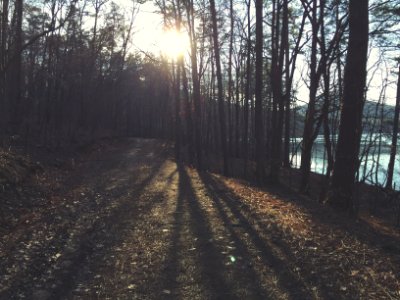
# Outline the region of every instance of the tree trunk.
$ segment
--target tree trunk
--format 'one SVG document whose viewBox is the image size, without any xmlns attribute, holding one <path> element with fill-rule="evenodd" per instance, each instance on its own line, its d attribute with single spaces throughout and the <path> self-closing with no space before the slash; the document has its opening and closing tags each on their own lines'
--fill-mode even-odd
<svg viewBox="0 0 400 300">
<path fill-rule="evenodd" d="M 193 1 L 189 1 L 187 8 L 186 6 L 189 28 L 189 33 L 191 48 L 191 55 L 193 91 L 193 97 L 195 114 L 194 119 L 195 146 L 197 165 L 197 167 L 200 171 L 203 167 L 202 154 L 202 148 L 201 111 L 201 104 L 200 81 L 197 60 L 197 46 L 195 34 L 194 23 Z"/>
<path fill-rule="evenodd" d="M 180 107 L 180 97 L 181 75 L 181 70 L 180 65 L 178 62 L 176 65 L 175 92 L 175 155 L 177 159 L 180 159 L 181 139 L 181 126 Z"/>
<path fill-rule="evenodd" d="M 187 130 L 186 135 L 186 143 L 188 143 L 188 148 L 189 162 L 191 165 L 194 161 L 195 152 L 194 149 L 193 128 L 192 111 L 192 106 L 190 101 L 189 100 L 189 96 L 188 79 L 186 73 L 186 69 L 185 69 L 183 57 L 181 57 L 179 61 L 179 65 L 181 69 L 182 77 L 183 89 L 185 105 L 185 114 Z"/>
<path fill-rule="evenodd" d="M 210 5 L 212 21 L 213 33 L 213 40 L 215 57 L 216 69 L 217 80 L 218 92 L 218 105 L 219 115 L 220 133 L 222 150 L 223 158 L 223 174 L 228 176 L 228 153 L 226 135 L 226 125 L 224 107 L 224 102 L 222 76 L 220 56 L 219 42 L 217 20 L 215 2 L 214 0 L 210 0 Z"/>
<path fill-rule="evenodd" d="M 307 11 L 304 11 L 298 34 L 296 39 L 296 43 L 292 51 L 292 55 L 290 57 L 289 47 L 289 43 L 288 38 L 289 28 L 286 29 L 285 40 L 286 51 L 285 66 L 285 93 L 284 97 L 285 107 L 285 128 L 283 165 L 286 167 L 291 167 L 290 150 L 291 109 L 291 97 L 292 87 L 294 75 L 296 68 L 296 63 L 298 54 L 303 46 L 300 45 L 301 40 L 303 35 L 305 23 L 307 16 Z M 284 5 L 284 14 L 285 26 L 288 26 L 288 1 L 285 0 Z M 293 111 L 293 116 L 295 115 L 295 111 Z"/>
<path fill-rule="evenodd" d="M 235 154 L 236 158 L 239 158 L 240 154 L 240 148 L 239 144 L 240 140 L 239 136 L 240 120 L 240 88 L 241 86 L 240 81 L 241 81 L 239 77 L 243 77 L 240 74 L 241 59 L 239 58 L 238 64 L 236 68 L 236 77 L 235 104 Z"/>
<path fill-rule="evenodd" d="M 247 42 L 246 73 L 246 81 L 244 102 L 244 135 L 243 144 L 244 166 L 244 173 L 246 177 L 247 175 L 248 153 L 249 146 L 248 144 L 249 134 L 249 109 L 250 93 L 251 71 L 251 26 L 250 22 L 251 20 L 250 16 L 251 0 L 249 0 L 247 4 Z"/>
<path fill-rule="evenodd" d="M 387 189 L 391 189 L 393 184 L 393 175 L 394 171 L 395 159 L 397 151 L 397 144 L 399 128 L 399 124 L 400 104 L 400 64 L 399 66 L 399 70 L 397 86 L 397 93 L 396 98 L 395 113 L 393 123 L 392 141 L 391 146 L 390 157 L 388 167 L 387 178 L 386 187 Z"/>
<path fill-rule="evenodd" d="M 313 141 L 312 137 L 314 133 L 314 129 L 316 109 L 316 96 L 319 83 L 319 77 L 317 74 L 317 53 L 319 24 L 317 16 L 317 0 L 313 0 L 312 15 L 312 40 L 311 51 L 310 74 L 310 83 L 309 100 L 304 127 L 301 151 L 301 167 L 300 165 L 301 174 L 300 191 L 303 193 L 307 193 L 309 189 L 309 180 L 311 169 L 311 164 Z"/>
<path fill-rule="evenodd" d="M 271 37 L 272 42 L 271 69 L 271 82 L 273 98 L 272 104 L 271 133 L 271 148 L 270 150 L 271 154 L 269 179 L 271 183 L 278 183 L 281 163 L 280 146 L 281 142 L 280 130 L 281 113 L 280 109 L 283 105 L 282 92 L 282 75 L 280 65 L 280 60 L 279 47 L 280 43 L 279 39 L 280 25 L 280 13 L 279 2 L 278 4 L 273 0 L 272 32 Z"/>
<path fill-rule="evenodd" d="M 228 72 L 228 135 L 229 145 L 228 149 L 229 155 L 231 158 L 233 155 L 233 133 L 232 110 L 233 89 L 232 68 L 233 47 L 234 39 L 234 24 L 233 4 L 233 0 L 230 0 L 230 34 L 229 49 Z"/>
<path fill-rule="evenodd" d="M 6 96 L 7 93 L 6 84 L 7 77 L 6 72 L 7 48 L 8 32 L 8 18 L 9 0 L 3 0 L 2 3 L 1 31 L 0 48 L 0 142 L 1 144 L 5 134 L 7 119 L 7 112 L 8 108 Z"/>
<path fill-rule="evenodd" d="M 20 118 L 19 111 L 21 96 L 21 88 L 22 54 L 22 28 L 23 6 L 23 0 L 15 0 L 15 19 L 14 38 L 12 50 L 11 55 L 11 59 L 10 64 L 8 68 L 8 76 L 9 75 L 7 79 L 9 91 L 8 90 L 9 112 L 8 110 L 10 121 L 10 128 L 14 134 L 16 133 L 19 126 L 18 118 Z"/>
<path fill-rule="evenodd" d="M 355 176 L 358 166 L 362 119 L 364 100 L 364 92 L 366 80 L 366 71 L 368 44 L 368 28 L 369 24 L 368 7 L 368 1 L 349 0 L 349 41 L 344 78 L 344 86 L 340 125 L 338 142 L 330 191 L 328 197 L 328 202 L 337 210 L 354 213 L 354 196 Z"/>
<path fill-rule="evenodd" d="M 262 0 L 256 0 L 256 45 L 255 82 L 255 128 L 256 168 L 256 175 L 258 183 L 261 184 L 264 180 L 265 175 L 264 162 L 263 132 L 262 107 L 262 80 L 263 72 L 262 72 L 264 64 L 263 63 L 263 5 Z"/>
</svg>

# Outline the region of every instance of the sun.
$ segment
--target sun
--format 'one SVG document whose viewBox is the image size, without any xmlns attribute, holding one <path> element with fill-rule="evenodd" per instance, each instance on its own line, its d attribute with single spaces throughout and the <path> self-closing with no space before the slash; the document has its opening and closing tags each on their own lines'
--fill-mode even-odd
<svg viewBox="0 0 400 300">
<path fill-rule="evenodd" d="M 163 32 L 160 45 L 161 45 L 161 52 L 165 55 L 173 59 L 186 54 L 190 48 L 190 44 L 188 35 L 184 32 L 179 32 L 175 30 L 167 30 Z"/>
</svg>

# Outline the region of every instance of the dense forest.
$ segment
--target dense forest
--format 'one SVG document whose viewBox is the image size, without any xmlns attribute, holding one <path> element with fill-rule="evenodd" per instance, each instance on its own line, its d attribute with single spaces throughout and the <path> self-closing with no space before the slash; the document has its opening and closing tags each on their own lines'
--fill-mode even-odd
<svg viewBox="0 0 400 300">
<path fill-rule="evenodd" d="M 104 0 L 80 1 L 45 1 L 1 0 L 0 92 L 1 140 L 3 145 L 17 145 L 27 148 L 34 145 L 56 148 L 109 136 L 128 136 L 165 138 L 175 141 L 176 155 L 203 170 L 216 163 L 225 175 L 235 175 L 239 168 L 247 178 L 253 176 L 260 184 L 280 182 L 282 170 L 292 168 L 294 152 L 300 157 L 300 192 L 308 193 L 314 145 L 317 138 L 323 139 L 327 193 L 324 200 L 347 211 L 354 211 L 353 196 L 356 183 L 384 164 L 379 159 L 382 148 L 390 148 L 390 157 L 384 182 L 374 182 L 389 189 L 394 186 L 399 170 L 395 168 L 396 160 L 400 99 L 387 96 L 387 91 L 395 85 L 398 72 L 398 23 L 400 16 L 400 3 L 396 1 L 332 1 L 328 0 L 218 1 L 194 1 L 176 0 L 153 1 L 165 28 L 187 36 L 191 45 L 175 55 L 136 50 L 131 46 L 135 38 L 135 19 L 142 1 L 115 2 Z M 374 161 L 372 168 L 365 162 L 363 177 L 360 171 L 361 157 L 370 155 Z"/>
</svg>

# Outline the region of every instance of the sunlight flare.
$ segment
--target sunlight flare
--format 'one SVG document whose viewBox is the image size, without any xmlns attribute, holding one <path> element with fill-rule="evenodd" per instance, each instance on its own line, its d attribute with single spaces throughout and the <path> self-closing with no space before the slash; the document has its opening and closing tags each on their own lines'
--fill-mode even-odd
<svg viewBox="0 0 400 300">
<path fill-rule="evenodd" d="M 180 56 L 185 54 L 190 48 L 190 42 L 187 33 L 174 30 L 167 30 L 163 32 L 161 43 L 161 50 L 163 54 L 171 58 L 176 58 Z"/>
</svg>

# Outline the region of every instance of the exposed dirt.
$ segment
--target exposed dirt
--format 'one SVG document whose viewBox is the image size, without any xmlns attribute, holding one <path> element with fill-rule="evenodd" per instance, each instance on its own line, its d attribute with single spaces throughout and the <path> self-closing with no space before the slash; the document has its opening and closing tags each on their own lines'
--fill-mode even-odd
<svg viewBox="0 0 400 300">
<path fill-rule="evenodd" d="M 245 182 L 195 170 L 173 162 L 169 145 L 160 141 L 135 139 L 111 143 L 100 148 L 86 149 L 86 153 L 70 163 L 69 170 L 46 174 L 58 179 L 49 188 L 40 205 L 33 206 L 20 216 L 18 222 L 0 231 L 0 299 L 298 299 L 400 299 L 400 238 L 395 230 L 384 232 L 362 221 L 351 221 L 332 213 L 329 209 L 281 190 L 263 190 L 252 186 Z"/>
</svg>

